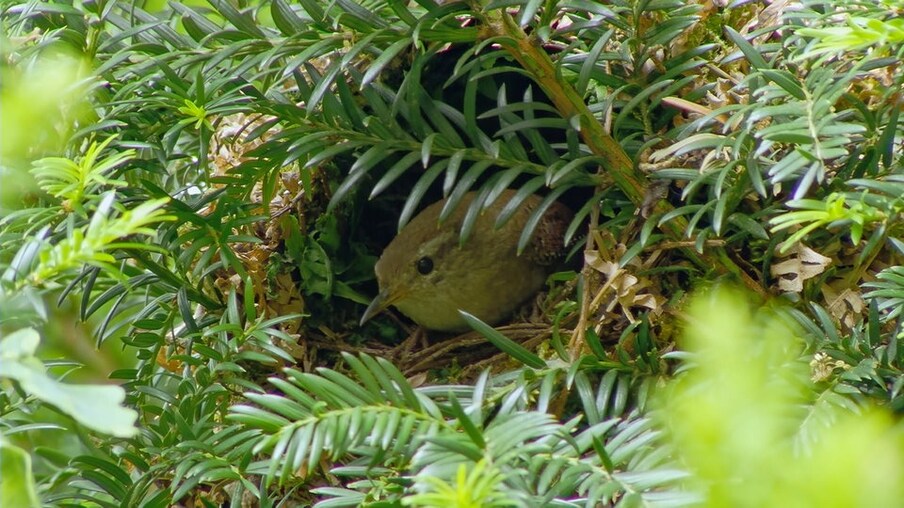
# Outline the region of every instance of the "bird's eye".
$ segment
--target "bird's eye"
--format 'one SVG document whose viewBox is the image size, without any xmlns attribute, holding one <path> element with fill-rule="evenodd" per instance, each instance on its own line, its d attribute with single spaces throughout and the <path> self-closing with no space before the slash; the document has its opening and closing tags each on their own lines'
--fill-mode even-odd
<svg viewBox="0 0 904 508">
<path fill-rule="evenodd" d="M 416 261 L 416 266 L 417 270 L 420 274 L 425 275 L 429 274 L 434 268 L 433 262 L 431 258 L 424 256 L 426 257 L 422 257 Z"/>
</svg>

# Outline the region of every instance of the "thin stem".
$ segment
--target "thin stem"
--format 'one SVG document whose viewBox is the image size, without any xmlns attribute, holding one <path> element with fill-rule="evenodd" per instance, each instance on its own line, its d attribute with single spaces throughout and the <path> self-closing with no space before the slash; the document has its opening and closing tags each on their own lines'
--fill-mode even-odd
<svg viewBox="0 0 904 508">
<path fill-rule="evenodd" d="M 510 15 L 501 10 L 494 10 L 487 14 L 487 19 L 481 30 L 481 36 L 486 39 L 492 38 L 529 72 L 550 99 L 562 117 L 572 122 L 577 117 L 581 138 L 594 154 L 602 158 L 601 171 L 604 167 L 607 175 L 636 207 L 643 206 L 648 183 L 646 176 L 635 165 L 616 140 L 606 132 L 576 90 L 559 76 L 555 64 L 544 50 L 520 28 Z M 715 269 L 717 273 L 734 275 L 749 289 L 765 297 L 766 291 L 762 286 L 727 257 L 712 252 L 698 253 L 692 248 L 684 248 L 683 254 L 696 265 L 705 270 Z M 679 216 L 661 225 L 660 229 L 675 241 L 681 240 L 688 224 L 685 218 Z M 649 216 L 660 216 L 672 210 L 672 206 L 661 198 L 650 212 Z M 605 176 L 600 174 L 598 182 Z"/>
</svg>

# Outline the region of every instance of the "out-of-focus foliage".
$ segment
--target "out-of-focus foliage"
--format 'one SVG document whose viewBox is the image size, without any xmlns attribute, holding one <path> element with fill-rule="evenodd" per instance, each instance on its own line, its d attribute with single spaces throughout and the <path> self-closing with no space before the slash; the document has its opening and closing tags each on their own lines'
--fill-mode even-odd
<svg viewBox="0 0 904 508">
<path fill-rule="evenodd" d="M 5 162 L 0 169 L 3 184 L 0 188 L 0 206 L 6 208 L 15 207 L 22 195 L 33 190 L 34 184 L 23 174 L 23 167 L 29 159 L 48 153 L 57 153 L 68 140 L 73 119 L 84 116 L 86 111 L 84 78 L 85 74 L 84 63 L 66 52 L 57 52 L 33 61 L 29 66 L 3 66 L 0 71 L 3 86 L 0 90 L 0 157 Z M 9 40 L 5 33 L 0 35 L 0 55 L 10 60 L 17 43 Z"/>
<path fill-rule="evenodd" d="M 645 506 L 881 503 L 900 498 L 900 456 L 889 443 L 899 443 L 904 397 L 904 237 L 901 1 L 720 2 L 634 1 L 377 2 L 360 0 L 133 2 L 56 0 L 0 3 L 0 90 L 3 145 L 0 154 L 0 350 L 4 351 L 0 403 L 1 504 L 131 506 L 207 505 L 460 506 Z M 381 317 L 359 329 L 358 318 L 374 289 L 372 266 L 381 246 L 429 200 L 477 192 L 472 217 L 507 187 L 564 201 L 576 211 L 569 233 L 581 271 L 561 271 L 530 321 L 497 330 L 470 318 L 477 333 L 451 338 L 409 336 L 397 320 Z M 769 312 L 730 300 L 707 304 L 685 334 L 701 344 L 677 342 L 687 292 L 720 284 L 726 278 L 746 288 L 749 302 L 779 300 Z M 661 406 L 647 402 L 658 390 L 670 395 Z M 71 396 L 84 387 L 105 397 Z M 538 222 L 527 221 L 522 246 Z"/>
<path fill-rule="evenodd" d="M 133 425 L 137 415 L 134 411 L 120 406 L 125 397 L 123 389 L 117 386 L 79 385 L 63 384 L 47 376 L 43 364 L 35 355 L 40 339 L 39 335 L 34 329 L 21 329 L 6 336 L 0 345 L 0 366 L 2 370 L 0 377 L 15 380 L 25 393 L 53 405 L 88 428 L 121 437 L 134 436 L 138 431 Z"/>
<path fill-rule="evenodd" d="M 4 438 L 0 438 L 0 503 L 7 506 L 20 506 L 24 508 L 35 508 L 41 506 L 37 491 L 34 477 L 31 467 L 31 457 L 27 451 L 11 444 Z"/>
<path fill-rule="evenodd" d="M 5 66 L 2 73 L 4 86 L 0 96 L 3 105 L 0 126 L 2 134 L 2 155 L 5 161 L 18 161 L 44 153 L 54 153 L 61 149 L 69 138 L 72 122 L 86 113 L 86 95 L 88 88 L 85 84 L 87 63 L 68 51 L 53 51 L 47 48 L 41 58 L 31 61 L 31 65 Z M 10 40 L 7 33 L 2 35 L 2 52 L 7 59 L 17 58 L 17 50 L 28 52 L 34 51 L 25 40 Z"/>
<path fill-rule="evenodd" d="M 752 309 L 743 294 L 722 289 L 697 298 L 691 306 L 689 326 L 680 345 L 690 353 L 685 358 L 688 367 L 660 395 L 656 407 L 680 459 L 692 473 L 691 488 L 704 494 L 706 507 L 805 506 L 846 507 L 897 507 L 904 491 L 898 479 L 904 472 L 904 427 L 885 410 L 860 407 L 831 390 L 822 390 L 809 379 L 807 364 L 802 360 L 803 344 L 783 309 Z M 871 468 L 882 463 L 881 474 Z"/>
</svg>

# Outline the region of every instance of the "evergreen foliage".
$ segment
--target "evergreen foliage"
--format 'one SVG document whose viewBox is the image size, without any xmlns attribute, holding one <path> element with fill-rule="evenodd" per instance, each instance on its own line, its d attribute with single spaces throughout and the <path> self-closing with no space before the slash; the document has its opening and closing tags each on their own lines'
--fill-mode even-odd
<svg viewBox="0 0 904 508">
<path fill-rule="evenodd" d="M 359 506 L 796 506 L 894 506 L 904 470 L 900 416 L 904 408 L 904 122 L 901 118 L 904 46 L 901 0 L 773 2 L 684 2 L 676 0 L 551 1 L 315 0 L 137 2 L 53 0 L 0 3 L 2 136 L 0 175 L 0 506 Z M 388 318 L 356 326 L 373 286 L 372 266 L 380 247 L 425 204 L 444 195 L 454 204 L 474 190 L 473 214 L 508 188 L 567 202 L 577 212 L 568 233 L 580 271 L 558 273 L 533 323 L 496 329 L 466 315 L 476 332 L 427 345 Z M 528 221 L 520 242 L 527 245 L 537 221 Z M 746 298 L 719 289 L 729 283 L 744 289 Z"/>
</svg>

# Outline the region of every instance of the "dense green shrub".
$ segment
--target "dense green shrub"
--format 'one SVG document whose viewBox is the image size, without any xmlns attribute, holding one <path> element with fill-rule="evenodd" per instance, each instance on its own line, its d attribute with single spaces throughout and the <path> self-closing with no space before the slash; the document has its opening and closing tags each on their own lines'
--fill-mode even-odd
<svg viewBox="0 0 904 508">
<path fill-rule="evenodd" d="M 0 2 L 2 131 L 0 246 L 0 504 L 14 506 L 299 505 L 341 506 L 746 505 L 892 506 L 901 498 L 904 335 L 902 100 L 904 41 L 900 1 L 782 3 L 646 1 L 359 2 L 214 1 L 202 2 Z M 578 271 L 557 273 L 534 326 L 493 329 L 475 321 L 476 333 L 426 344 L 390 318 L 356 326 L 373 286 L 372 265 L 381 247 L 424 203 L 444 195 L 455 201 L 472 189 L 491 196 L 507 186 L 567 202 L 577 214 L 569 230 Z M 727 284 L 741 287 L 746 297 L 719 289 Z"/>
</svg>

